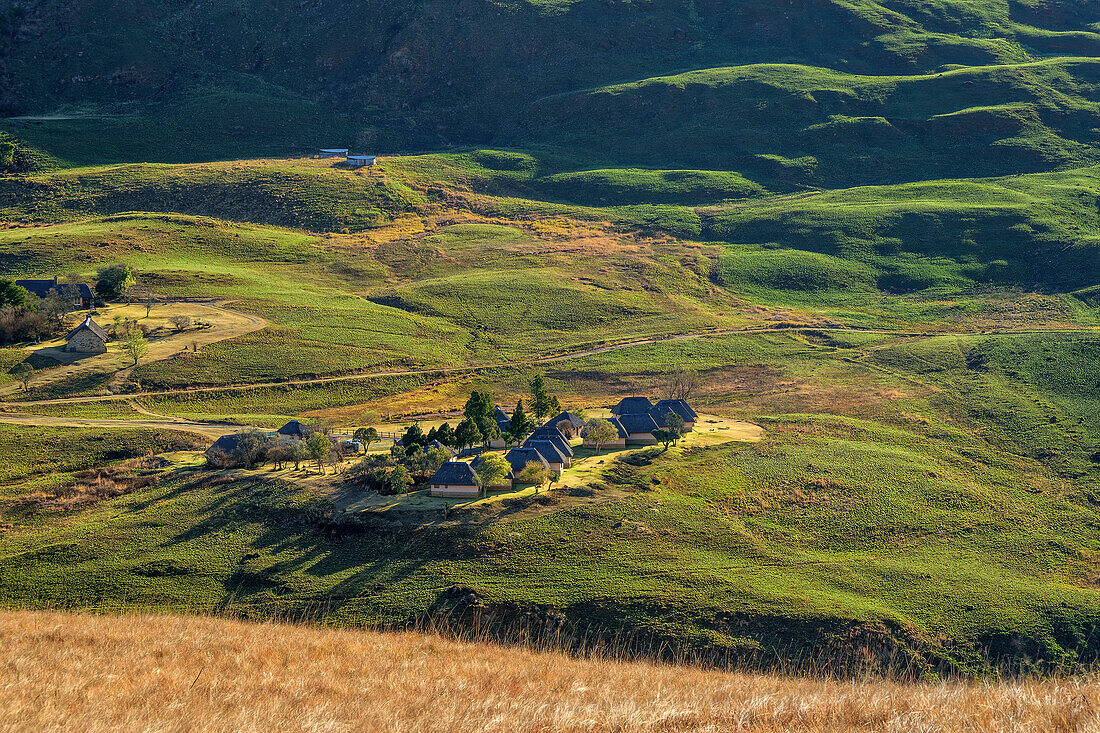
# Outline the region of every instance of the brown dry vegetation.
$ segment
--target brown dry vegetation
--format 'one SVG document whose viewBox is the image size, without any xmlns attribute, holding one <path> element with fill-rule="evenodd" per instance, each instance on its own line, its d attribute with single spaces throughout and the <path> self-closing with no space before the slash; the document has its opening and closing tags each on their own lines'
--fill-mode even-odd
<svg viewBox="0 0 1100 733">
<path fill-rule="evenodd" d="M 23 611 L 0 614 L 0 730 L 315 731 L 788 731 L 1091 731 L 1100 728 L 1100 684 L 1091 679 L 1044 681 L 1027 679 L 998 684 L 962 683 L 911 684 L 879 681 L 845 681 L 709 672 L 703 670 L 570 657 L 558 654 L 455 641 L 429 635 L 380 633 L 166 616 L 100 617 Z"/>
</svg>

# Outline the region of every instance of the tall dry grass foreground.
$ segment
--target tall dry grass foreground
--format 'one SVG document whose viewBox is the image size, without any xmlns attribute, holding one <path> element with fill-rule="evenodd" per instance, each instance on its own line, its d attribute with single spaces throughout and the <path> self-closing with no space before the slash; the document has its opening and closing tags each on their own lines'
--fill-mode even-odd
<svg viewBox="0 0 1100 733">
<path fill-rule="evenodd" d="M 712 672 L 639 663 L 581 660 L 564 655 L 457 642 L 433 636 L 377 633 L 167 616 L 96 617 L 40 612 L 0 613 L 0 729 L 7 731 L 465 731 L 1099 731 L 1098 682 L 1081 680 L 1046 682 L 1029 680 L 995 685 L 953 683 L 920 685 L 885 682 L 848 682 Z"/>
</svg>

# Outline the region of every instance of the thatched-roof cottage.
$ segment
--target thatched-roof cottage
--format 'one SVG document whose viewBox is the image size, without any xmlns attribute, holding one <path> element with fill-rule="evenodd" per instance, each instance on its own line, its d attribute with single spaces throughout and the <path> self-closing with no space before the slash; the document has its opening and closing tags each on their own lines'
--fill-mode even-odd
<svg viewBox="0 0 1100 733">
<path fill-rule="evenodd" d="M 438 497 L 452 497 L 471 498 L 476 497 L 481 493 L 477 475 L 469 463 L 450 461 L 443 464 L 430 479 L 430 495 Z"/>
</svg>

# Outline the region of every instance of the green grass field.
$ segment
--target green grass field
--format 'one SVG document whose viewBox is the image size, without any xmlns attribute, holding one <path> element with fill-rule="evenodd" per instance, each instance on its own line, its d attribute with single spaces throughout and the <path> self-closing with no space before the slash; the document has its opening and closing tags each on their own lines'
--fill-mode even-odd
<svg viewBox="0 0 1100 733">
<path fill-rule="evenodd" d="M 506 621 L 563 612 L 573 628 L 611 630 L 763 664 L 801 658 L 843 666 L 853 649 L 882 651 L 922 672 L 1085 669 L 1099 656 L 1100 338 L 1100 6 L 1069 0 L 828 0 L 787 8 L 768 0 L 606 3 L 552 0 L 473 3 L 442 15 L 406 2 L 276 6 L 76 1 L 0 13 L 0 277 L 85 276 L 122 260 L 161 298 L 157 319 L 211 302 L 266 320 L 264 328 L 140 363 L 128 376 L 102 359 L 57 380 L 41 358 L 29 391 L 6 394 L 7 402 L 125 392 L 108 400 L 5 407 L 51 419 L 152 419 L 144 413 L 272 428 L 291 418 L 323 418 L 344 427 L 459 409 L 474 388 L 513 406 L 537 372 L 569 408 L 604 408 L 631 394 L 661 395 L 676 369 L 699 373 L 693 403 L 709 414 L 759 423 L 764 440 L 607 458 L 589 485 L 426 516 L 420 527 L 399 518 L 335 514 L 323 481 L 170 467 L 155 484 L 70 511 L 29 501 L 85 468 L 193 445 L 174 431 L 1 426 L 0 605 L 212 612 L 398 626 L 447 615 L 449 586 L 468 586 Z M 382 156 L 361 171 L 310 155 L 329 145 Z M 26 344 L 0 349 L 0 387 L 27 354 Z"/>
</svg>

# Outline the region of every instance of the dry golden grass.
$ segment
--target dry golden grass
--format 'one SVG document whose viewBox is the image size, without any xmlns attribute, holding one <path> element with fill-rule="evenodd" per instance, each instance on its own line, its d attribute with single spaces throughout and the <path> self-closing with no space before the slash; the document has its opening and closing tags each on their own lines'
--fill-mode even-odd
<svg viewBox="0 0 1100 733">
<path fill-rule="evenodd" d="M 1088 731 L 1100 729 L 1100 684 L 1092 680 L 1022 681 L 993 685 L 952 683 L 922 685 L 869 681 L 837 681 L 712 672 L 639 663 L 576 659 L 565 655 L 453 641 L 430 635 L 391 634 L 168 616 L 95 617 L 48 612 L 0 613 L 0 730 L 243 731 L 665 731 Z"/>
</svg>

